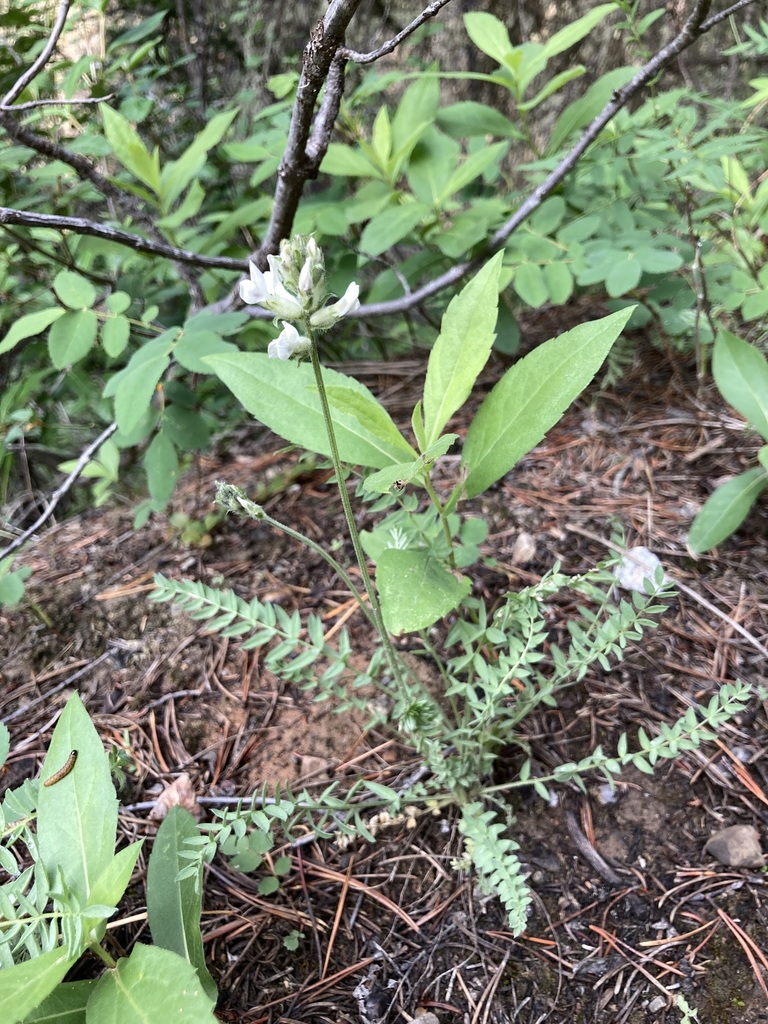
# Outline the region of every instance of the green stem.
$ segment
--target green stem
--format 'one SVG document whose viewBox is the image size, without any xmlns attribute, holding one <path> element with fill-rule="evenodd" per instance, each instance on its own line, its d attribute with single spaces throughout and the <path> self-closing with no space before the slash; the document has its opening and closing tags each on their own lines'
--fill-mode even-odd
<svg viewBox="0 0 768 1024">
<path fill-rule="evenodd" d="M 336 440 L 332 417 L 322 376 L 315 337 L 310 334 L 311 346 L 310 352 L 311 360 L 319 395 L 338 488 L 349 532 L 368 598 L 375 626 L 381 638 L 388 663 L 401 698 L 407 702 L 409 694 L 403 675 L 403 665 L 396 651 L 384 622 L 378 597 L 369 573 L 365 556 L 345 483 L 345 478 Z"/>
<path fill-rule="evenodd" d="M 455 561 L 453 543 L 447 515 L 445 509 L 432 485 L 428 472 L 425 472 L 422 481 L 425 488 L 439 516 L 447 545 L 449 554 L 449 560 L 452 567 L 455 568 Z"/>
<path fill-rule="evenodd" d="M 113 969 L 117 966 L 116 962 L 110 954 L 98 943 L 94 943 L 89 946 L 89 950 L 102 960 L 107 966 Z"/>
</svg>

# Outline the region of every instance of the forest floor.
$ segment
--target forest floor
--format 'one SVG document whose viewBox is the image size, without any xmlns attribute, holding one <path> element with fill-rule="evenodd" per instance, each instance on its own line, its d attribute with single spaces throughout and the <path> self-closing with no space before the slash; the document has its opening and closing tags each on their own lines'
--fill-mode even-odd
<svg viewBox="0 0 768 1024">
<path fill-rule="evenodd" d="M 613 797 L 593 778 L 585 794 L 564 786 L 551 806 L 534 795 L 517 798 L 515 836 L 535 897 L 527 931 L 514 938 L 498 903 L 450 865 L 463 849 L 451 811 L 384 831 L 375 846 L 360 841 L 343 851 L 329 840 L 286 849 L 294 868 L 271 897 L 259 895 L 259 874 L 241 874 L 219 855 L 206 873 L 203 927 L 208 963 L 222 993 L 218 1013 L 223 1021 L 394 1024 L 431 1012 L 441 1024 L 660 1024 L 681 1020 L 673 998 L 681 992 L 706 1024 L 768 1022 L 768 897 L 765 870 L 721 865 L 703 849 L 713 832 L 732 824 L 753 825 L 765 843 L 768 820 L 768 708 L 755 697 L 748 712 L 722 729 L 719 741 L 660 765 L 653 776 L 627 771 Z M 107 747 L 125 751 L 131 763 L 121 795 L 121 842 L 155 833 L 148 812 L 159 795 L 184 772 L 196 798 L 246 797 L 281 782 L 312 790 L 363 776 L 393 785 L 418 763 L 394 735 L 334 709 L 264 670 L 256 653 L 206 632 L 204 625 L 148 599 L 155 571 L 233 587 L 239 594 L 322 614 L 330 627 L 344 620 L 362 656 L 370 647 L 370 634 L 323 561 L 288 538 L 252 522 L 221 519 L 196 547 L 182 538 L 179 522 L 198 523 L 211 512 L 214 480 L 238 484 L 282 521 L 323 541 L 344 536 L 328 472 L 308 468 L 253 426 L 230 438 L 186 472 L 173 503 L 174 523 L 162 516 L 135 533 L 129 505 L 84 513 L 50 528 L 25 555 L 34 570 L 23 605 L 0 613 L 0 715 L 12 731 L 11 758 L 2 788 L 37 774 L 53 725 L 70 691 L 79 691 Z M 523 723 L 521 734 L 536 761 L 548 766 L 582 757 L 599 742 L 608 750 L 623 731 L 655 733 L 731 680 L 767 685 L 768 667 L 759 648 L 768 643 L 768 519 L 763 502 L 733 539 L 695 561 L 684 544 L 693 515 L 720 479 L 755 464 L 756 439 L 727 411 L 712 384 L 699 388 L 691 370 L 650 349 L 611 393 L 584 395 L 531 454 L 472 508 L 492 523 L 487 548 L 496 566 L 479 570 L 476 592 L 488 600 L 535 581 L 559 559 L 566 573 L 582 573 L 607 556 L 614 527 L 657 554 L 667 570 L 721 612 L 721 616 L 680 591 L 658 624 L 615 670 L 593 672 L 555 708 L 544 708 Z M 416 362 L 358 368 L 398 421 L 407 423 L 422 365 Z M 142 934 L 143 883 L 134 885 L 110 934 L 118 953 Z M 577 606 L 567 593 L 552 606 L 553 632 L 560 634 Z M 302 935 L 295 953 L 282 944 L 295 931 Z"/>
</svg>

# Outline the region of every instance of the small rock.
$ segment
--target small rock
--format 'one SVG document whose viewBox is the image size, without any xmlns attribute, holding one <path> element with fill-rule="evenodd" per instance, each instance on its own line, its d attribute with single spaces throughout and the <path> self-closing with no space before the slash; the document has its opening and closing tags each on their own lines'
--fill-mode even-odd
<svg viewBox="0 0 768 1024">
<path fill-rule="evenodd" d="M 740 867 L 759 868 L 765 865 L 765 858 L 761 849 L 758 831 L 751 825 L 733 825 L 720 830 L 711 837 L 705 847 L 705 851 L 721 863 L 731 867 Z"/>
<path fill-rule="evenodd" d="M 521 532 L 517 537 L 514 544 L 512 554 L 512 564 L 517 565 L 522 565 L 530 562 L 535 558 L 536 552 L 536 541 L 532 534 L 525 532 Z"/>
<path fill-rule="evenodd" d="M 661 565 L 659 558 L 647 548 L 642 546 L 638 546 L 627 550 L 621 562 L 615 569 L 615 574 L 619 584 L 623 589 L 636 591 L 642 594 L 647 594 L 646 581 L 650 584 L 651 592 L 658 590 L 655 578 L 657 570 Z"/>
</svg>

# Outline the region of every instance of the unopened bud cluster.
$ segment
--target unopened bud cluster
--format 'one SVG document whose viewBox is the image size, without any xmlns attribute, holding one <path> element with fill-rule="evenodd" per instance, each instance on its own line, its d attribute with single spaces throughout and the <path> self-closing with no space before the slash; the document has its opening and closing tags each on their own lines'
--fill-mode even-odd
<svg viewBox="0 0 768 1024">
<path fill-rule="evenodd" d="M 279 256 L 267 256 L 269 269 L 262 273 L 254 263 L 250 263 L 250 279 L 240 282 L 240 296 L 245 303 L 258 305 L 274 314 L 275 321 L 280 320 L 284 326 L 281 334 L 268 345 L 269 357 L 284 359 L 308 353 L 312 345 L 311 333 L 328 329 L 359 306 L 359 286 L 355 283 L 350 284 L 341 299 L 330 305 L 324 306 L 327 295 L 323 254 L 312 236 L 294 236 L 293 240 L 281 242 Z"/>
</svg>

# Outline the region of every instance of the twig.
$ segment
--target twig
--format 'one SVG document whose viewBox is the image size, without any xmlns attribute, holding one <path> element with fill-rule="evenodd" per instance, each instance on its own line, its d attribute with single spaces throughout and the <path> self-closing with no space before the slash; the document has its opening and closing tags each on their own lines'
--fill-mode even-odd
<svg viewBox="0 0 768 1024">
<path fill-rule="evenodd" d="M 17 80 L 0 103 L 0 109 L 8 108 L 45 65 L 54 49 L 64 27 L 72 0 L 62 0 L 55 23 L 47 42 L 37 59 Z"/>
<path fill-rule="evenodd" d="M 21 546 L 49 519 L 62 497 L 68 492 L 79 477 L 95 452 L 117 429 L 117 422 L 112 422 L 81 454 L 74 468 L 59 487 L 54 491 L 45 509 L 38 519 L 30 527 L 17 537 L 4 549 L 0 553 L 0 561 L 6 557 Z"/>
<path fill-rule="evenodd" d="M 116 243 L 128 246 L 136 251 L 157 254 L 179 262 L 210 267 L 217 267 L 228 270 L 247 272 L 248 268 L 247 260 L 228 257 L 219 257 L 207 256 L 178 248 L 161 241 L 152 241 L 126 231 L 81 218 L 36 213 L 32 211 L 0 207 L 0 226 L 7 224 L 17 224 L 29 227 L 40 227 L 74 231 L 80 234 L 103 238 Z"/>
<path fill-rule="evenodd" d="M 423 12 L 394 37 L 377 49 L 365 54 L 346 48 L 341 49 L 338 54 L 348 60 L 361 64 L 371 63 L 394 51 L 399 44 L 425 22 L 436 15 L 451 0 L 433 0 Z"/>
</svg>

